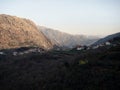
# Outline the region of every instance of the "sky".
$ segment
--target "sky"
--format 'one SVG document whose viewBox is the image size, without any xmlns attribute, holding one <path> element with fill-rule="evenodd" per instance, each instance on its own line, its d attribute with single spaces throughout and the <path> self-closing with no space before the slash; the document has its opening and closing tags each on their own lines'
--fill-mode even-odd
<svg viewBox="0 0 120 90">
<path fill-rule="evenodd" d="M 118 32 L 120 32 L 120 0 L 0 0 L 0 14 L 7 14 L 24 18 L 30 19 L 32 20 L 38 25 L 47 27 L 72 34 L 76 34 L 93 35 L 103 35 L 103 36 Z"/>
</svg>

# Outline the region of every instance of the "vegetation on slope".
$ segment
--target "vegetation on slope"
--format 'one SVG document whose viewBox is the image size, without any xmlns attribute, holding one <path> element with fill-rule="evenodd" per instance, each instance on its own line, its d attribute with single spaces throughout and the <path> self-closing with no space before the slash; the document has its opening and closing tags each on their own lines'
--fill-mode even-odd
<svg viewBox="0 0 120 90">
<path fill-rule="evenodd" d="M 117 47 L 109 47 L 111 48 L 104 47 L 93 50 L 77 51 L 50 51 L 46 53 L 42 54 L 38 53 L 32 53 L 26 54 L 21 57 L 21 56 L 1 55 L 0 60 L 0 90 L 119 90 L 120 86 L 120 61 L 119 57 L 120 53 L 120 46 L 115 46 Z"/>
</svg>

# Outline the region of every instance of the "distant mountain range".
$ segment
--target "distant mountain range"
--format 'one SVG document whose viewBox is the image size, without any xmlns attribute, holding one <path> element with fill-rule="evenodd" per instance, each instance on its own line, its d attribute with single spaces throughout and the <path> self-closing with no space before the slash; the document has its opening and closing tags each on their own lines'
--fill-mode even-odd
<svg viewBox="0 0 120 90">
<path fill-rule="evenodd" d="M 12 48 L 27 47 L 39 47 L 45 49 L 52 49 L 54 46 L 63 47 L 71 48 L 77 45 L 96 45 L 104 43 L 107 41 L 109 41 L 115 39 L 115 41 L 119 41 L 117 40 L 120 39 L 120 32 L 115 34 L 113 34 L 101 39 L 99 37 L 95 36 L 76 35 L 73 35 L 62 32 L 52 29 L 41 26 L 37 26 L 30 20 L 21 18 L 14 16 L 7 15 L 3 14 L 1 14 L 0 17 L 0 49 L 8 49 Z"/>
<path fill-rule="evenodd" d="M 20 18 L 15 16 L 5 15 L 6 14 L 1 14 L 0 17 L 0 49 L 6 49 L 13 48 L 26 47 L 33 46 L 40 47 L 45 49 L 49 49 L 53 47 L 53 45 L 50 41 L 44 34 L 40 32 L 35 24 L 31 21 L 27 19 Z"/>
<path fill-rule="evenodd" d="M 44 35 L 52 41 L 52 43 L 56 44 L 57 45 L 62 47 L 63 46 L 71 48 L 77 45 L 90 45 L 94 43 L 95 42 L 100 39 L 100 38 L 96 36 L 92 36 L 78 35 L 73 35 L 62 32 L 52 29 L 41 26 L 38 26 L 39 30 L 44 33 Z"/>
<path fill-rule="evenodd" d="M 106 42 L 116 43 L 120 43 L 120 32 L 110 35 L 107 36 L 99 40 L 93 44 L 93 46 L 105 43 Z"/>
</svg>

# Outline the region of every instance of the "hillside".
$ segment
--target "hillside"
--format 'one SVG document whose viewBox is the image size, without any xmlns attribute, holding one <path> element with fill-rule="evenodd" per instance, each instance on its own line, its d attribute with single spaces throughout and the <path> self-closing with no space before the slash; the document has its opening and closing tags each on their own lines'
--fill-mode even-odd
<svg viewBox="0 0 120 90">
<path fill-rule="evenodd" d="M 0 49 L 16 48 L 21 47 L 35 46 L 40 47 L 45 49 L 49 49 L 52 48 L 52 43 L 44 36 L 42 32 L 39 32 L 35 24 L 36 23 L 34 23 L 31 21 L 27 19 L 20 18 L 15 16 L 5 15 L 6 14 L 1 14 L 0 17 Z"/>
<path fill-rule="evenodd" d="M 98 45 L 102 44 L 106 42 L 109 42 L 114 43 L 114 42 L 117 43 L 119 41 L 120 43 L 120 32 L 110 35 L 107 36 L 99 40 L 92 45 Z M 117 42 L 116 42 L 116 41 L 117 41 Z"/>
<path fill-rule="evenodd" d="M 42 54 L 38 52 L 30 53 L 14 56 L 10 53 L 10 54 L 3 51 L 5 53 L 1 55 L 0 56 L 0 90 L 119 90 L 120 88 L 120 61 L 119 57 L 120 53 L 120 45 L 113 47 L 103 47 L 93 50 L 94 49 L 89 50 L 79 51 L 51 51 Z"/>
<path fill-rule="evenodd" d="M 39 30 L 44 33 L 46 37 L 47 37 L 55 44 L 62 46 L 70 47 L 70 48 L 77 45 L 88 45 L 92 44 L 98 40 L 100 38 L 96 36 L 92 36 L 78 35 L 73 35 L 62 32 L 48 28 L 40 26 L 38 26 Z"/>
</svg>

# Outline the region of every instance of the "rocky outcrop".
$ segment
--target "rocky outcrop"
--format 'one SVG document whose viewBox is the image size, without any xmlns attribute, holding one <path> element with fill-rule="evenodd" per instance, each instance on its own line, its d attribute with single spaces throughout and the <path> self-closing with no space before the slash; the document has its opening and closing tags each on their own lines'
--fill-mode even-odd
<svg viewBox="0 0 120 90">
<path fill-rule="evenodd" d="M 3 14 L 1 15 L 0 16 L 0 49 L 16 48 L 21 47 L 27 47 L 31 46 L 35 47 L 33 46 L 40 47 L 46 49 L 50 49 L 54 46 L 52 44 L 46 36 L 44 36 L 44 34 L 38 30 L 36 24 L 31 21 L 27 19 L 19 18 L 20 17 L 12 16 Z"/>
</svg>

